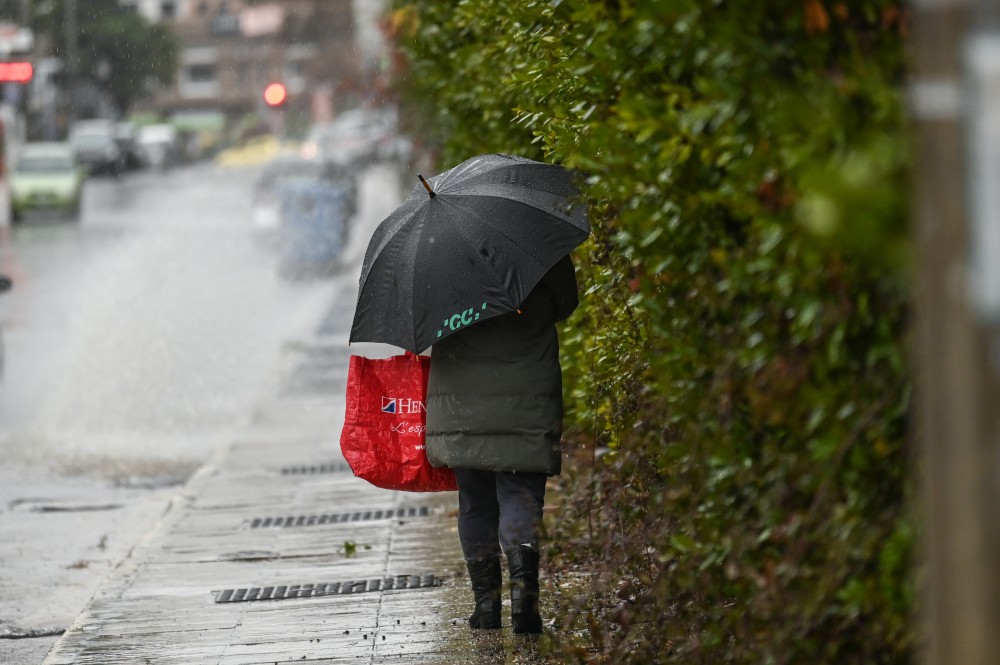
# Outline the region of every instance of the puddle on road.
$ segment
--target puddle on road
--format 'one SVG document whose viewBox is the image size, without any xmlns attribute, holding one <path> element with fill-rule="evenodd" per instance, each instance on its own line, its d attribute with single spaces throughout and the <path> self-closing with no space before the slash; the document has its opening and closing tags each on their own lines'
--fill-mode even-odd
<svg viewBox="0 0 1000 665">
<path fill-rule="evenodd" d="M 0 433 L 0 451 L 9 452 L 4 458 L 7 473 L 32 479 L 34 483 L 45 486 L 50 483 L 59 486 L 78 481 L 91 485 L 98 483 L 114 489 L 133 489 L 154 490 L 181 485 L 203 464 L 202 455 L 188 450 L 199 441 L 206 452 L 216 449 L 224 439 L 218 434 L 196 436 L 154 435 L 111 433 L 102 434 L 79 431 L 31 431 Z"/>
<path fill-rule="evenodd" d="M 102 503 L 94 503 L 41 499 L 24 498 L 12 501 L 9 505 L 11 510 L 15 510 L 42 513 L 49 513 L 94 512 L 120 510 L 125 506 L 119 503 L 106 504 Z"/>
<path fill-rule="evenodd" d="M 146 489 L 151 490 L 182 485 L 195 473 L 202 463 L 198 460 L 88 456 L 63 460 L 53 470 L 65 476 L 72 477 L 76 476 L 97 478 L 108 482 L 116 488 L 129 489 Z"/>
<path fill-rule="evenodd" d="M 13 625 L 0 625 L 0 639 L 8 640 L 27 639 L 31 639 L 43 637 L 60 636 L 68 630 L 64 627 L 59 627 L 32 629 L 26 629 Z"/>
</svg>

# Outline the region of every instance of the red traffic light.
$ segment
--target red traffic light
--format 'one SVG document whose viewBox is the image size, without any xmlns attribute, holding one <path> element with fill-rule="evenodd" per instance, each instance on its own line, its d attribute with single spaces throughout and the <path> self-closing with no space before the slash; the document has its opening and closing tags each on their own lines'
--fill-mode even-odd
<svg viewBox="0 0 1000 665">
<path fill-rule="evenodd" d="M 0 82 L 15 83 L 27 83 L 31 81 L 33 77 L 33 65 L 29 62 L 0 62 Z"/>
<path fill-rule="evenodd" d="M 267 104 L 272 107 L 278 107 L 285 103 L 288 96 L 286 87 L 283 84 L 275 82 L 266 87 L 264 93 L 264 99 Z"/>
</svg>

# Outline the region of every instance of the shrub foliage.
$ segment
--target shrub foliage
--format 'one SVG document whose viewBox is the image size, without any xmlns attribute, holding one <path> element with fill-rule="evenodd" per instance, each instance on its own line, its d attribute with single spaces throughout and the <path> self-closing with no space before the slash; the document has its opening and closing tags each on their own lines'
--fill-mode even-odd
<svg viewBox="0 0 1000 665">
<path fill-rule="evenodd" d="M 609 598 L 560 599 L 558 647 L 585 660 L 643 663 L 908 663 L 915 651 L 909 573 L 913 537 L 906 501 L 908 379 L 903 351 L 907 295 L 904 289 L 907 147 L 900 83 L 905 69 L 906 12 L 894 0 L 751 0 L 561 0 L 512 2 L 415 0 L 395 3 L 389 22 L 404 57 L 398 78 L 416 135 L 439 148 L 442 168 L 480 152 L 506 152 L 562 164 L 584 174 L 582 189 L 590 207 L 594 235 L 575 255 L 584 303 L 562 332 L 569 440 L 578 448 L 610 450 L 578 481 L 550 540 L 549 560 L 608 561 Z"/>
</svg>

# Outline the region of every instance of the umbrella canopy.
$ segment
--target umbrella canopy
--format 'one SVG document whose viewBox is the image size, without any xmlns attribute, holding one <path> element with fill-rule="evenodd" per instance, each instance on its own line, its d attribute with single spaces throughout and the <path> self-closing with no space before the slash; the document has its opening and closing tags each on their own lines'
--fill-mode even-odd
<svg viewBox="0 0 1000 665">
<path fill-rule="evenodd" d="M 546 272 L 588 237 L 590 230 L 585 208 L 566 168 L 513 156 L 493 154 L 475 157 L 414 187 L 407 199 L 377 227 L 368 246 L 360 278 L 359 294 L 350 341 L 384 342 L 419 353 L 447 335 L 492 316 L 516 310 Z"/>
</svg>

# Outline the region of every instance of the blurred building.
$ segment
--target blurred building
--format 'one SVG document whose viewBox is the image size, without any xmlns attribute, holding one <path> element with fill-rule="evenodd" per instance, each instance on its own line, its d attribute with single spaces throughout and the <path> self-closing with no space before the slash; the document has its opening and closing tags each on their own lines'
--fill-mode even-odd
<svg viewBox="0 0 1000 665">
<path fill-rule="evenodd" d="M 263 91 L 268 84 L 280 81 L 288 90 L 287 111 L 318 120 L 329 114 L 335 97 L 356 95 L 365 85 L 365 69 L 359 59 L 355 41 L 355 13 L 353 0 L 277 0 L 251 3 L 244 0 L 120 0 L 153 22 L 170 22 L 182 44 L 179 70 L 174 85 L 160 91 L 147 105 L 147 110 L 165 114 L 193 111 L 220 111 L 233 118 L 261 110 Z"/>
</svg>

